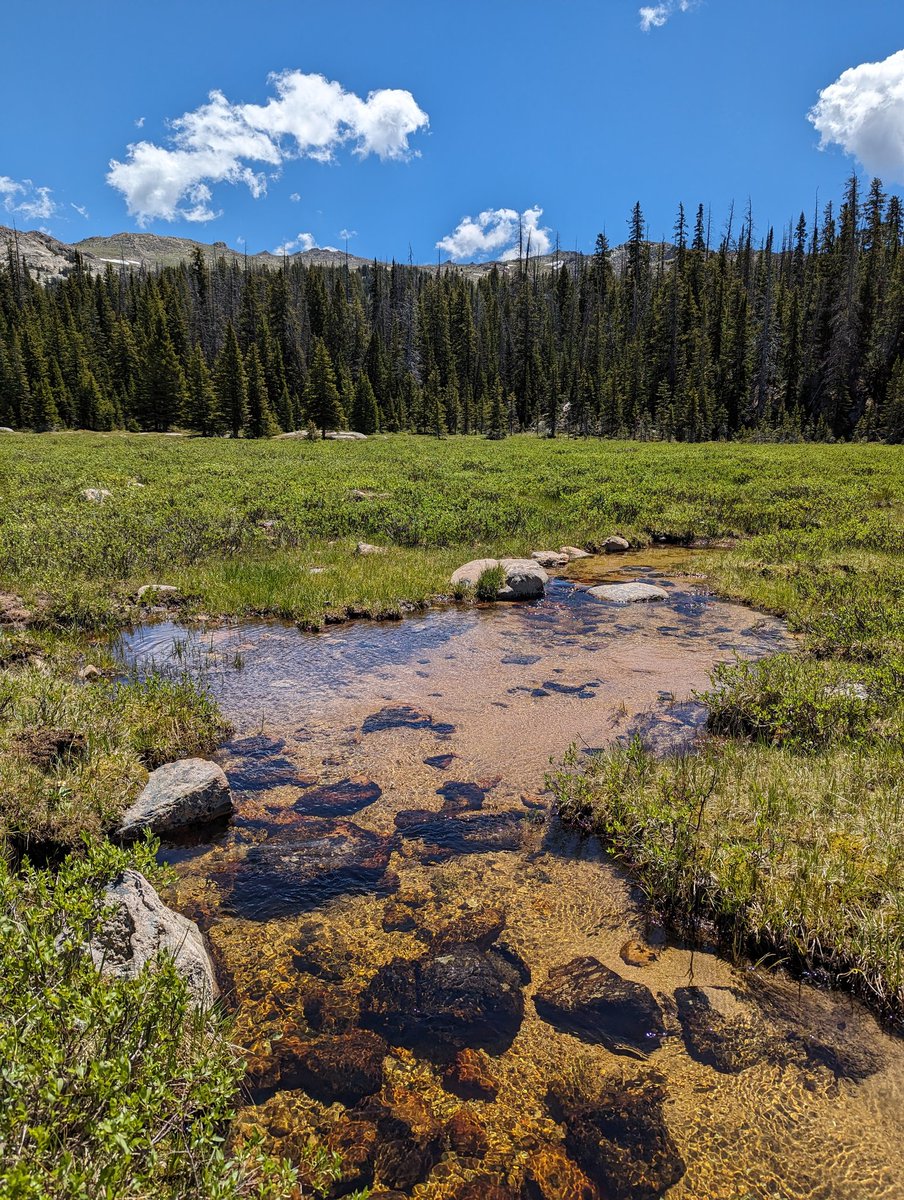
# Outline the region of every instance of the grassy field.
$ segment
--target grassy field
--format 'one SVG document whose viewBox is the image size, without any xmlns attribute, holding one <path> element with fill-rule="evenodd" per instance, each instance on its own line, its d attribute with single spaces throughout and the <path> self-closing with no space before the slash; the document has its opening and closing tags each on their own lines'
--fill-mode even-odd
<svg viewBox="0 0 904 1200">
<path fill-rule="evenodd" d="M 858 989 L 894 1022 L 904 1018 L 904 452 L 880 445 L 679 445 L 459 438 L 440 442 L 403 436 L 339 443 L 205 441 L 161 435 L 4 435 L 0 443 L 0 832 L 17 850 L 67 855 L 55 891 L 47 873 L 0 876 L 6 923 L 41 957 L 54 923 L 88 904 L 82 838 L 107 832 L 156 764 L 181 755 L 211 751 L 225 731 L 205 692 L 191 681 L 120 679 L 106 644 L 111 631 L 143 616 L 138 587 L 157 583 L 178 588 L 172 610 L 184 616 L 279 616 L 309 627 L 355 615 L 393 616 L 448 592 L 451 569 L 467 559 L 575 544 L 593 548 L 615 532 L 634 543 L 710 541 L 712 549 L 694 559 L 715 591 L 784 615 L 800 638 L 798 653 L 720 670 L 710 696 L 712 740 L 699 757 L 657 763 L 636 746 L 591 758 L 570 756 L 554 780 L 564 818 L 598 834 L 631 866 L 656 907 L 687 932 L 713 931 L 739 950 L 763 951 Z M 198 1070 L 214 1062 L 213 1110 L 222 1117 L 234 1070 L 213 1043 L 201 1041 L 182 1063 L 163 1037 L 157 1110 L 164 1125 L 175 1095 L 193 1095 Z M 214 1125 L 199 1125 L 199 1154 L 210 1195 L 281 1195 L 278 1165 L 241 1167 L 211 1154 Z M 15 1101 L 57 1121 L 54 1097 L 28 1092 L 46 1063 L 66 1060 L 66 1044 L 39 1028 L 27 1049 Z M 176 982 L 168 976 L 149 994 L 116 997 L 64 972 L 55 989 L 88 989 L 97 1015 L 158 1011 Z M 104 1147 L 77 1140 L 74 1166 L 49 1134 L 42 1159 L 78 1173 Z M 45 1179 L 21 1169 L 17 1192 L 0 1185 L 0 1196 L 58 1194 L 50 1165 Z M 140 1156 L 144 1133 L 122 1126 L 122 1135 Z M 386 548 L 377 556 L 355 554 L 359 539 Z M 128 1180 L 114 1180 L 105 1194 L 129 1196 Z M 89 487 L 110 492 L 101 503 L 84 497 Z"/>
</svg>

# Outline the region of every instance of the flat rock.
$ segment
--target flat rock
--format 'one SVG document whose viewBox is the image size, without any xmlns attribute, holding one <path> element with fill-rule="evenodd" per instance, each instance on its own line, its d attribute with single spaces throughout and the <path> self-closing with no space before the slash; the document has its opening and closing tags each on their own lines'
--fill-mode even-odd
<svg viewBox="0 0 904 1200">
<path fill-rule="evenodd" d="M 364 542 L 358 542 L 356 545 L 356 554 L 360 556 L 371 556 L 385 554 L 386 548 Z"/>
<path fill-rule="evenodd" d="M 326 440 L 352 441 L 367 440 L 368 435 L 354 431 L 346 431 L 327 431 L 324 436 Z"/>
<path fill-rule="evenodd" d="M 591 557 L 589 552 L 580 548 L 572 546 L 564 546 L 559 548 L 559 552 L 564 555 L 570 561 L 574 561 L 589 557 Z"/>
<path fill-rule="evenodd" d="M 340 1103 L 351 1105 L 379 1090 L 382 1083 L 383 1061 L 388 1051 L 387 1043 L 376 1034 L 366 1030 L 354 1030 L 306 1043 L 294 1038 L 286 1038 L 279 1044 L 280 1083 L 283 1088 L 301 1088 L 309 1095 L 325 1104 Z"/>
<path fill-rule="evenodd" d="M 7 433 L 14 433 L 15 431 L 10 427 L 0 426 L 0 434 Z"/>
<path fill-rule="evenodd" d="M 94 963 L 103 973 L 132 980 L 163 950 L 172 957 L 176 968 L 186 981 L 194 1003 L 199 1006 L 208 1007 L 219 994 L 213 966 L 198 925 L 167 907 L 145 877 L 133 869 L 126 869 L 104 889 L 104 903 L 110 913 L 88 945 Z"/>
<path fill-rule="evenodd" d="M 491 1071 L 489 1059 L 481 1051 L 469 1048 L 463 1048 L 457 1052 L 454 1059 L 443 1070 L 442 1081 L 445 1089 L 463 1099 L 474 1099 L 489 1102 L 494 1101 L 498 1093 L 500 1084 Z"/>
<path fill-rule="evenodd" d="M 623 583 L 602 585 L 588 589 L 587 594 L 595 598 L 622 604 L 666 600 L 670 597 L 667 590 L 658 586 L 637 581 Z"/>
<path fill-rule="evenodd" d="M 530 1156 L 526 1164 L 524 1191 L 525 1200 L 601 1200 L 600 1192 L 579 1167 L 568 1156 L 562 1146 L 550 1145 L 541 1148 Z"/>
<path fill-rule="evenodd" d="M 190 758 L 167 764 L 152 772 L 143 791 L 123 816 L 117 832 L 119 837 L 128 839 L 140 836 L 146 831 L 161 835 L 213 820 L 232 812 L 232 798 L 226 775 L 217 764 L 198 758 Z"/>
<path fill-rule="evenodd" d="M 686 986 L 675 989 L 678 1016 L 686 1048 L 691 1058 L 724 1074 L 737 1074 L 768 1058 L 770 1053 L 770 1035 L 764 1023 L 736 988 Z"/>
<path fill-rule="evenodd" d="M 335 783 L 322 785 L 305 792 L 294 806 L 296 811 L 313 815 L 332 816 L 350 815 L 373 803 L 381 797 L 383 791 L 376 782 L 362 777 L 342 779 Z"/>
<path fill-rule="evenodd" d="M 530 558 L 544 568 L 556 568 L 566 565 L 570 560 L 568 555 L 560 551 L 546 550 L 539 550 L 531 553 Z"/>
<path fill-rule="evenodd" d="M 534 996 L 534 1003 L 539 1016 L 557 1028 L 590 1043 L 599 1043 L 616 1053 L 640 1056 L 657 1048 L 665 1032 L 661 1011 L 651 991 L 643 985 L 623 978 L 591 956 L 585 956 L 551 969 L 546 981 Z"/>
<path fill-rule="evenodd" d="M 153 583 L 143 585 L 137 590 L 136 597 L 138 603 L 160 601 L 165 603 L 171 602 L 179 596 L 179 589 L 173 585 Z"/>
</svg>

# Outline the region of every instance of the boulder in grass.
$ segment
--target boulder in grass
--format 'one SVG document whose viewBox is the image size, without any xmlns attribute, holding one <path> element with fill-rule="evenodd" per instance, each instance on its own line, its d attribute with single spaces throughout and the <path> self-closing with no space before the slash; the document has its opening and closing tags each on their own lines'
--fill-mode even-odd
<svg viewBox="0 0 904 1200">
<path fill-rule="evenodd" d="M 96 966 L 105 974 L 128 979 L 136 978 L 148 962 L 154 961 L 161 950 L 172 956 L 176 968 L 186 981 L 193 1001 L 198 1007 L 209 1007 L 218 995 L 214 969 L 200 930 L 196 924 L 167 907 L 147 879 L 135 869 L 126 869 L 105 888 L 104 903 L 108 913 L 89 944 L 88 949 Z"/>
<path fill-rule="evenodd" d="M 16 432 L 10 427 L 0 426 L 0 434 L 10 434 Z"/>
<path fill-rule="evenodd" d="M 171 603 L 179 598 L 179 589 L 173 585 L 150 583 L 138 588 L 136 595 L 137 603 Z"/>
<path fill-rule="evenodd" d="M 661 587 L 637 581 L 599 586 L 588 589 L 588 594 L 596 598 L 622 604 L 666 600 L 670 597 L 668 591 Z"/>
<path fill-rule="evenodd" d="M 113 495 L 108 489 L 91 487 L 82 490 L 82 496 L 87 500 L 94 503 L 102 503 Z"/>
<path fill-rule="evenodd" d="M 364 542 L 358 542 L 356 546 L 356 554 L 360 556 L 371 556 L 385 554 L 386 552 L 385 547 L 375 545 Z"/>
<path fill-rule="evenodd" d="M 118 831 L 119 838 L 130 839 L 142 836 L 147 831 L 157 835 L 162 835 L 217 819 L 232 812 L 232 797 L 227 779 L 221 768 L 210 761 L 198 758 L 190 758 L 167 764 L 152 772 L 143 791 L 123 816 Z"/>
<path fill-rule="evenodd" d="M 620 536 L 614 535 L 608 537 L 604 540 L 602 548 L 604 553 L 623 553 L 630 550 L 630 543 L 624 538 Z"/>
<path fill-rule="evenodd" d="M 483 572 L 495 569 L 499 564 L 498 560 L 494 558 L 483 558 L 468 562 L 455 570 L 450 578 L 453 586 L 460 585 L 475 588 Z"/>
</svg>

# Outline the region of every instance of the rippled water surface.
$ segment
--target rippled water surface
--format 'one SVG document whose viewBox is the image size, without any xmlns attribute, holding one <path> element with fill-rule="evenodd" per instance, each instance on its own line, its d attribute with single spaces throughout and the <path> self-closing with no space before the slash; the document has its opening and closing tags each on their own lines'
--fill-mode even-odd
<svg viewBox="0 0 904 1200">
<path fill-rule="evenodd" d="M 164 849 L 179 875 L 169 900 L 205 927 L 253 1070 L 240 1128 L 262 1128 L 274 1150 L 291 1155 L 312 1135 L 343 1152 L 347 1168 L 336 1194 L 367 1185 L 397 1195 L 466 1200 L 538 1197 L 554 1200 L 805 1198 L 898 1200 L 904 1196 L 904 1052 L 859 1005 L 672 944 L 650 918 L 641 898 L 597 845 L 558 828 L 543 790 L 544 770 L 574 741 L 587 752 L 636 733 L 664 753 L 691 747 L 705 714 L 693 695 L 718 660 L 767 654 L 789 643 L 778 622 L 694 592 L 687 581 L 662 579 L 651 560 L 630 562 L 622 578 L 656 577 L 671 593 L 667 602 L 621 607 L 592 599 L 577 581 L 556 581 L 539 604 L 444 610 L 396 624 L 356 623 L 313 635 L 271 623 L 197 631 L 162 623 L 136 631 L 121 646 L 127 661 L 203 671 L 237 733 L 218 756 L 233 785 L 237 809 L 229 825 Z M 585 583 L 612 569 L 591 561 L 580 569 Z"/>
</svg>

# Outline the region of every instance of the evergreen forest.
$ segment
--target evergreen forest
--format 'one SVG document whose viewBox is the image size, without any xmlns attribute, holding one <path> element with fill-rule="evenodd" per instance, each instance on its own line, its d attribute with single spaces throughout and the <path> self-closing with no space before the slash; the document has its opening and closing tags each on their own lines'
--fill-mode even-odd
<svg viewBox="0 0 904 1200">
<path fill-rule="evenodd" d="M 600 233 L 594 254 L 541 263 L 528 255 L 477 276 L 465 269 L 375 263 L 359 269 L 313 266 L 288 257 L 278 269 L 209 259 L 198 248 L 189 262 L 151 272 L 109 265 L 103 274 L 92 274 L 78 258 L 67 277 L 42 287 L 9 243 L 0 274 L 0 425 L 37 430 L 65 428 L 165 431 L 176 427 L 207 435 L 260 438 L 298 429 L 502 435 L 517 433 L 690 441 L 751 437 L 779 440 L 904 440 L 904 215 L 899 197 L 887 197 L 877 179 L 865 194 L 854 176 L 840 204 L 757 238 L 752 213 L 729 217 L 716 238 L 702 204 L 693 215 L 679 207 L 671 242 L 651 243 L 639 203 L 630 217 L 628 242 L 614 250 Z"/>
</svg>

